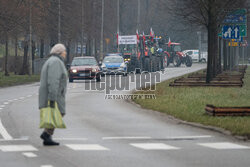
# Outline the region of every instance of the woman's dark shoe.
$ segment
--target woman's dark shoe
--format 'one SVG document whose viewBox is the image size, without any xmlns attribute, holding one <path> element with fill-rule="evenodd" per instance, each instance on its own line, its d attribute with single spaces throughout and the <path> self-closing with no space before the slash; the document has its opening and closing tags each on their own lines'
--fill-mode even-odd
<svg viewBox="0 0 250 167">
<path fill-rule="evenodd" d="M 48 146 L 57 146 L 61 143 L 55 142 L 52 140 L 50 141 L 45 141 L 44 140 L 43 145 Z"/>
<path fill-rule="evenodd" d="M 60 144 L 52 140 L 51 135 L 47 134 L 49 133 L 43 132 L 40 137 L 40 138 L 44 140 L 43 144 L 46 146 L 55 146 Z"/>
</svg>

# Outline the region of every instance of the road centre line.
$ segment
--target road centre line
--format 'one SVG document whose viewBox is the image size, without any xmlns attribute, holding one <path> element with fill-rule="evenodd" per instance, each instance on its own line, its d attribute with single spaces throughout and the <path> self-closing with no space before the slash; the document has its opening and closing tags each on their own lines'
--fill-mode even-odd
<svg viewBox="0 0 250 167">
<path fill-rule="evenodd" d="M 0 133 L 5 140 L 12 140 L 13 138 L 12 137 L 7 131 L 4 127 L 1 121 L 1 118 L 0 120 Z"/>
</svg>

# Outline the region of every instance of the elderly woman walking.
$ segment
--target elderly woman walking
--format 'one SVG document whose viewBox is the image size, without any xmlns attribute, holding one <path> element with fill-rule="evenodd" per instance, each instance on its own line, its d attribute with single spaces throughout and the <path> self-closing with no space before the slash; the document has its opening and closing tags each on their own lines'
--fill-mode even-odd
<svg viewBox="0 0 250 167">
<path fill-rule="evenodd" d="M 50 106 L 48 107 L 55 108 L 55 107 L 56 102 L 58 104 L 58 108 L 62 116 L 66 115 L 65 114 L 65 96 L 67 88 L 67 82 L 68 76 L 67 71 L 65 67 L 64 62 L 66 58 L 66 49 L 64 45 L 62 44 L 56 44 L 51 50 L 50 54 L 50 58 L 47 60 L 43 66 L 41 73 L 40 83 L 39 96 L 39 109 L 46 108 L 49 104 Z M 54 132 L 54 128 L 50 128 L 52 129 L 44 129 L 44 130 L 40 137 L 43 139 L 43 144 L 52 146 L 54 145 L 58 145 L 60 144 L 52 140 L 52 136 Z"/>
</svg>

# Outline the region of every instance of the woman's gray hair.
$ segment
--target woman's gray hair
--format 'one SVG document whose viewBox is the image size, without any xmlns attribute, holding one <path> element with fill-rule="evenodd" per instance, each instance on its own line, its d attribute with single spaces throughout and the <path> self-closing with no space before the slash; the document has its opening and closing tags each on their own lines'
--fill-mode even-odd
<svg viewBox="0 0 250 167">
<path fill-rule="evenodd" d="M 50 52 L 50 54 L 55 54 L 59 55 L 65 51 L 66 51 L 66 47 L 62 44 L 58 43 L 60 44 L 57 44 L 53 47 L 52 48 Z"/>
</svg>

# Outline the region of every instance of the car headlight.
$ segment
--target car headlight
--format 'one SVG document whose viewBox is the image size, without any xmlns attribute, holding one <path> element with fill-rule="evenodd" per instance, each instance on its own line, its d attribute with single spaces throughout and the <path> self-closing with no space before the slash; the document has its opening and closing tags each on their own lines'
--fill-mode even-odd
<svg viewBox="0 0 250 167">
<path fill-rule="evenodd" d="M 72 70 L 73 73 L 77 73 L 77 70 L 75 69 Z"/>
<path fill-rule="evenodd" d="M 93 68 L 92 67 L 92 72 L 97 72 L 97 69 Z"/>
</svg>

